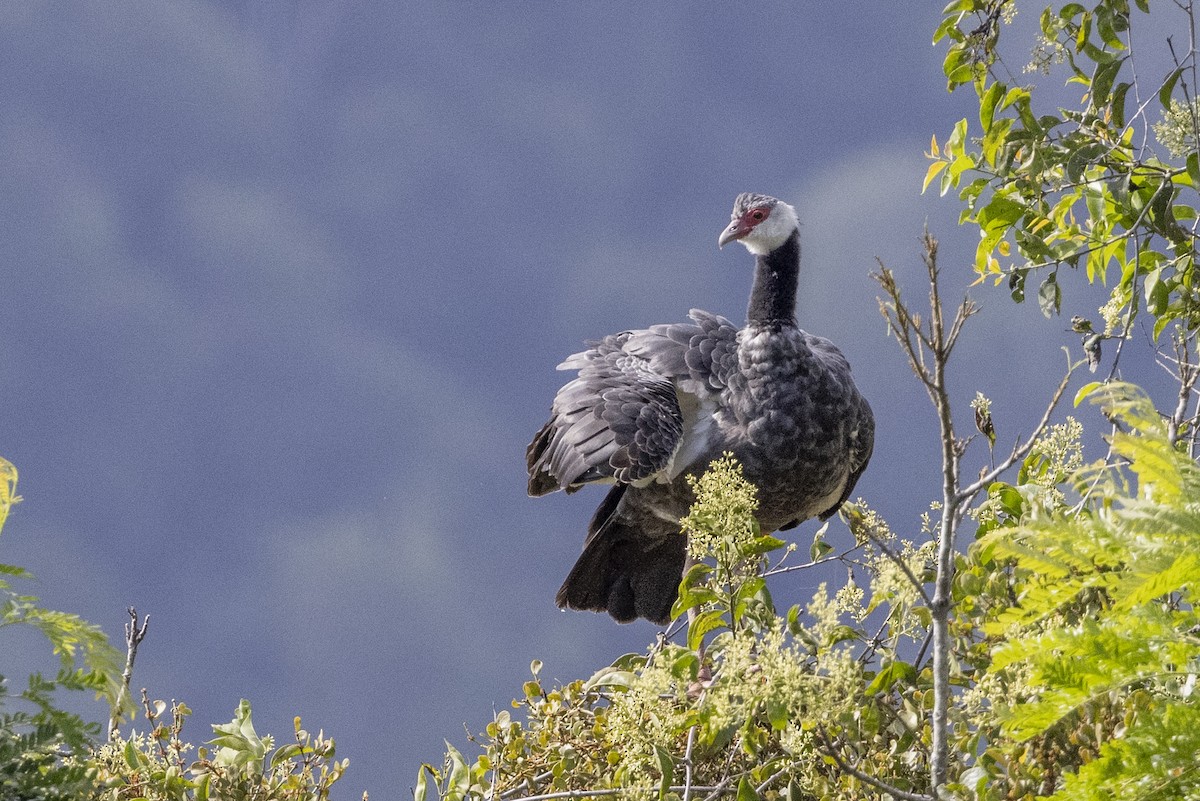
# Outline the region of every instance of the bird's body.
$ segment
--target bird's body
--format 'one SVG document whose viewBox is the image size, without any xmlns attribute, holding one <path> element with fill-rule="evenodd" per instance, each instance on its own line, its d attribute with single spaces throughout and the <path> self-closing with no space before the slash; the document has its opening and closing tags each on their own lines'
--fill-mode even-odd
<svg viewBox="0 0 1200 801">
<path fill-rule="evenodd" d="M 758 256 L 747 325 L 740 329 L 718 315 L 693 309 L 690 323 L 664 325 L 607 336 L 558 366 L 580 373 L 556 394 L 550 421 L 536 435 L 527 452 L 531 496 L 593 483 L 615 484 L 592 518 L 584 551 L 559 592 L 558 606 L 607 612 L 622 622 L 641 617 L 660 623 L 667 621 L 684 567 L 686 542 L 678 524 L 695 499 L 686 477 L 703 473 L 722 453 L 732 453 L 758 491 L 757 519 L 764 533 L 790 527 L 808 518 L 831 516 L 847 498 L 872 453 L 874 424 L 871 410 L 854 385 L 846 359 L 829 340 L 807 334 L 795 325 L 794 309 L 799 260 L 798 224 L 791 206 L 762 195 L 743 194 L 735 204 L 732 222 L 719 241 L 739 240 Z"/>
</svg>

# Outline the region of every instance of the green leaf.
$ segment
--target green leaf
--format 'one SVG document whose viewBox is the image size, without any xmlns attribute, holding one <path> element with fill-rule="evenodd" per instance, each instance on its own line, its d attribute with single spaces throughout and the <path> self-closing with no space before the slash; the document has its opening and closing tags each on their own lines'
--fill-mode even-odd
<svg viewBox="0 0 1200 801">
<path fill-rule="evenodd" d="M 648 660 L 645 654 L 630 652 L 617 657 L 610 666 L 614 669 L 633 671 L 637 671 L 646 665 Z"/>
<path fill-rule="evenodd" d="M 760 797 L 749 780 L 748 776 L 742 776 L 739 782 L 736 798 L 736 801 L 760 801 Z"/>
<path fill-rule="evenodd" d="M 956 158 L 963 155 L 967 134 L 968 123 L 966 118 L 962 118 L 955 125 L 945 144 L 943 151 L 947 156 Z"/>
<path fill-rule="evenodd" d="M 697 608 L 705 604 L 715 603 L 720 597 L 716 591 L 707 586 L 681 586 L 679 594 L 671 610 L 670 615 L 673 619 L 681 616 L 691 609 Z"/>
<path fill-rule="evenodd" d="M 1094 392 L 1104 386 L 1104 382 L 1090 382 L 1079 389 L 1075 396 L 1073 405 L 1077 407 Z"/>
<path fill-rule="evenodd" d="M 1200 586 L 1200 557 L 1193 553 L 1181 553 L 1164 569 L 1131 579 L 1123 583 L 1119 589 L 1120 595 L 1117 600 L 1117 608 L 1128 610 L 1182 589 Z"/>
<path fill-rule="evenodd" d="M 746 600 L 758 594 L 765 588 L 766 584 L 765 579 L 760 576 L 751 576 L 745 580 L 742 584 L 737 587 L 733 595 L 733 599 L 735 604 Z"/>
<path fill-rule="evenodd" d="M 977 221 L 981 229 L 989 231 L 1011 227 L 1023 214 L 1026 208 L 1024 204 L 1007 196 L 997 194 L 979 213 Z"/>
<path fill-rule="evenodd" d="M 16 566 L 4 564 L 0 564 L 0 574 L 11 576 L 15 578 L 33 578 L 32 574 L 27 571 L 23 568 Z"/>
<path fill-rule="evenodd" d="M 1192 183 L 1193 188 L 1200 190 L 1200 157 L 1195 150 L 1187 155 L 1186 164 L 1186 168 L 1187 174 Z"/>
<path fill-rule="evenodd" d="M 980 99 L 980 120 L 982 128 L 985 133 L 992 127 L 995 109 L 1002 96 L 1006 91 L 1005 85 L 997 81 L 992 83 L 984 94 Z"/>
<path fill-rule="evenodd" d="M 1097 30 L 1104 44 L 1116 50 L 1122 50 L 1126 47 L 1119 35 L 1127 27 L 1124 23 L 1124 18 L 1118 14 L 1114 14 L 1106 5 L 1102 4 L 1097 7 L 1097 14 L 1096 18 Z"/>
<path fill-rule="evenodd" d="M 655 743 L 654 750 L 660 773 L 659 798 L 664 800 L 669 793 L 674 773 L 674 760 L 670 753 Z"/>
<path fill-rule="evenodd" d="M 1112 115 L 1113 125 L 1118 128 L 1122 128 L 1125 124 L 1125 116 L 1124 111 L 1126 95 L 1132 85 L 1130 82 L 1122 82 L 1117 84 L 1116 88 L 1112 91 L 1112 95 L 1109 104 L 1112 111 Z"/>
<path fill-rule="evenodd" d="M 1166 312 L 1169 302 L 1169 287 L 1162 275 L 1162 267 L 1148 271 L 1146 278 L 1144 288 L 1148 311 L 1157 317 L 1161 317 Z"/>
<path fill-rule="evenodd" d="M 1030 97 L 1030 93 L 1028 89 L 1021 87 L 1013 87 L 1007 91 L 999 107 L 1002 110 L 1006 109 L 1015 103 L 1023 102 L 1027 102 Z"/>
<path fill-rule="evenodd" d="M 1039 307 L 1043 314 L 1048 319 L 1059 313 L 1061 305 L 1061 291 L 1056 279 L 1056 273 L 1050 273 L 1040 286 L 1038 292 Z"/>
<path fill-rule="evenodd" d="M 768 553 L 782 547 L 786 542 L 770 535 L 761 535 L 753 539 L 744 549 L 744 555 L 749 556 L 755 556 Z"/>
<path fill-rule="evenodd" d="M 971 82 L 974 78 L 978 68 L 973 55 L 963 44 L 955 44 L 948 51 L 943 63 L 943 71 L 947 79 L 947 90 L 952 91 L 958 86 Z"/>
<path fill-rule="evenodd" d="M 590 690 L 602 687 L 616 687 L 624 689 L 630 689 L 636 681 L 636 674 L 632 671 L 610 666 L 601 669 L 584 683 L 584 689 Z"/>
<path fill-rule="evenodd" d="M 278 748 L 272 755 L 272 764 L 292 759 L 303 754 L 303 747 L 298 743 L 288 743 Z"/>
<path fill-rule="evenodd" d="M 815 538 L 810 548 L 810 561 L 816 561 L 822 558 L 834 550 L 833 546 L 819 538 Z"/>
<path fill-rule="evenodd" d="M 789 609 L 786 615 L 786 619 L 788 631 L 794 634 L 799 633 L 802 628 L 799 617 L 801 609 L 799 605 L 792 605 Z"/>
<path fill-rule="evenodd" d="M 706 603 L 712 603 L 718 600 L 718 594 L 707 585 L 713 567 L 703 562 L 697 562 L 690 568 L 681 581 L 678 595 L 671 609 L 670 616 L 675 619 L 690 610 Z"/>
<path fill-rule="evenodd" d="M 851 626 L 845 624 L 836 626 L 829 630 L 826 640 L 823 644 L 828 648 L 841 642 L 857 640 L 860 632 Z"/>
<path fill-rule="evenodd" d="M 1064 5 L 1059 11 L 1059 16 L 1061 20 L 1068 21 L 1072 20 L 1077 16 L 1084 13 L 1086 10 L 1082 4 L 1072 2 Z"/>
<path fill-rule="evenodd" d="M 195 789 L 194 801 L 208 801 L 210 794 L 210 789 L 212 774 L 206 773 L 199 776 L 194 780 L 193 785 Z M 422 801 L 422 799 L 417 799 L 414 801 Z"/>
<path fill-rule="evenodd" d="M 898 682 L 912 682 L 917 676 L 916 668 L 912 665 L 902 661 L 896 660 L 887 663 L 876 675 L 865 691 L 866 696 L 872 696 L 888 692 Z"/>
<path fill-rule="evenodd" d="M 1013 518 L 1019 517 L 1023 512 L 1025 505 L 1025 500 L 1016 487 L 1004 482 L 995 482 L 988 487 L 988 496 L 998 503 L 1001 511 Z"/>
<path fill-rule="evenodd" d="M 689 588 L 705 583 L 712 570 L 711 566 L 703 562 L 697 562 L 692 565 L 684 576 L 681 582 L 681 587 Z"/>
<path fill-rule="evenodd" d="M 1095 106 L 1100 106 L 1108 100 L 1113 83 L 1126 58 L 1120 58 L 1107 63 L 1098 64 L 1095 70 L 1091 81 L 1092 101 Z"/>
<path fill-rule="evenodd" d="M 928 169 L 922 185 L 922 193 L 925 192 L 932 181 L 949 165 L 949 161 L 937 160 L 931 163 Z"/>
<path fill-rule="evenodd" d="M 126 764 L 132 769 L 137 770 L 139 767 L 139 754 L 133 742 L 127 740 L 123 753 Z"/>
<path fill-rule="evenodd" d="M 1159 99 L 1164 110 L 1170 110 L 1171 98 L 1176 84 L 1183 73 L 1184 68 L 1180 67 L 1175 70 L 1167 77 L 1159 91 Z"/>
<path fill-rule="evenodd" d="M 776 696 L 772 696 L 766 700 L 765 708 L 768 719 L 773 729 L 777 731 L 781 731 L 786 728 L 790 720 L 789 710 L 786 702 Z"/>
<path fill-rule="evenodd" d="M 1011 297 L 1015 302 L 1020 303 L 1024 301 L 1025 297 L 1025 286 L 1026 276 L 1028 271 L 1024 269 L 1019 269 L 1011 273 L 1009 279 L 1009 288 Z"/>
<path fill-rule="evenodd" d="M 689 648 L 697 650 L 703 642 L 703 638 L 709 633 L 719 628 L 725 627 L 727 624 L 720 610 L 709 610 L 698 615 L 689 625 L 687 639 Z"/>
<path fill-rule="evenodd" d="M 935 30 L 933 36 L 932 43 L 936 44 L 944 37 L 951 34 L 952 31 L 957 32 L 957 26 L 959 15 L 947 16 L 938 26 Z"/>
<path fill-rule="evenodd" d="M 460 752 L 445 740 L 448 755 L 450 759 L 450 769 L 446 791 L 443 801 L 465 801 L 470 791 L 470 777 L 467 765 Z"/>
<path fill-rule="evenodd" d="M 418 776 L 414 790 L 414 801 L 426 801 L 427 793 L 427 771 L 431 770 L 428 765 L 422 765 L 419 771 Z"/>
<path fill-rule="evenodd" d="M 685 678 L 690 681 L 694 681 L 698 674 L 700 666 L 700 659 L 697 653 L 689 650 L 683 649 L 679 656 L 670 663 L 670 673 L 677 678 Z"/>
</svg>

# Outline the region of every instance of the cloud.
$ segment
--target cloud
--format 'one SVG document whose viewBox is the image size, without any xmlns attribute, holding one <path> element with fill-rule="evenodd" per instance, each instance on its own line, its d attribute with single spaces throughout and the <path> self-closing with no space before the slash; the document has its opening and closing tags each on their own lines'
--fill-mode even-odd
<svg viewBox="0 0 1200 801">
<path fill-rule="evenodd" d="M 345 255 L 338 250 L 321 221 L 313 218 L 292 195 L 273 186 L 271 181 L 229 181 L 197 173 L 182 177 L 177 192 L 179 227 L 194 266 L 201 271 L 199 295 L 237 303 L 256 310 L 261 324 L 283 316 L 292 324 L 324 326 L 347 313 L 346 302 L 354 290 Z"/>
</svg>

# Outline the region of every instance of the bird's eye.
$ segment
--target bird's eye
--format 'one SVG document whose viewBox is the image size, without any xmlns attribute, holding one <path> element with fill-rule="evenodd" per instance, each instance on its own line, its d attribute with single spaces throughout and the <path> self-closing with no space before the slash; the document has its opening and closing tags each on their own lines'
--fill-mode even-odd
<svg viewBox="0 0 1200 801">
<path fill-rule="evenodd" d="M 760 222 L 766 218 L 767 214 L 765 210 L 760 208 L 752 211 L 750 216 L 755 222 Z"/>
</svg>

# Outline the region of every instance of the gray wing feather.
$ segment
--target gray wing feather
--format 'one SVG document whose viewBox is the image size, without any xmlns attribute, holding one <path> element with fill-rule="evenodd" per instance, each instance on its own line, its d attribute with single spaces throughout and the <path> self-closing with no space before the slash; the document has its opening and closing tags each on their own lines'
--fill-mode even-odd
<svg viewBox="0 0 1200 801">
<path fill-rule="evenodd" d="M 571 490 L 591 481 L 635 482 L 654 477 L 669 466 L 692 421 L 680 406 L 690 410 L 705 407 L 737 372 L 737 328 L 725 318 L 699 310 L 691 310 L 692 323 L 663 325 L 609 336 L 561 362 L 558 369 L 578 371 L 578 376 L 560 389 L 553 403 L 551 417 L 527 449 L 530 495 L 540 495 L 559 489 Z"/>
<path fill-rule="evenodd" d="M 846 454 L 848 462 L 848 478 L 840 498 L 834 506 L 819 515 L 822 520 L 832 516 L 851 495 L 859 478 L 865 470 L 873 452 L 875 423 L 872 411 L 867 401 L 858 391 L 854 384 L 849 363 L 840 350 L 828 339 L 812 335 L 806 335 L 806 342 L 810 350 L 826 367 L 830 375 L 835 376 L 846 385 L 850 395 L 847 406 L 843 411 L 847 422 L 846 437 Z"/>
<path fill-rule="evenodd" d="M 625 484 L 651 477 L 667 464 L 682 434 L 682 417 L 673 381 L 653 371 L 646 360 L 628 353 L 624 348 L 632 332 L 624 332 L 596 342 L 587 350 L 570 356 L 559 367 L 580 373 L 559 391 L 553 404 L 551 417 L 527 449 L 530 494 L 537 495 L 594 481 L 614 480 Z"/>
<path fill-rule="evenodd" d="M 686 388 L 696 395 L 717 394 L 728 386 L 730 379 L 737 374 L 737 327 L 725 318 L 699 309 L 692 309 L 688 316 L 695 322 L 652 326 L 646 330 L 632 332 L 626 350 L 647 360 L 652 370 L 678 382 L 690 382 Z"/>
</svg>

